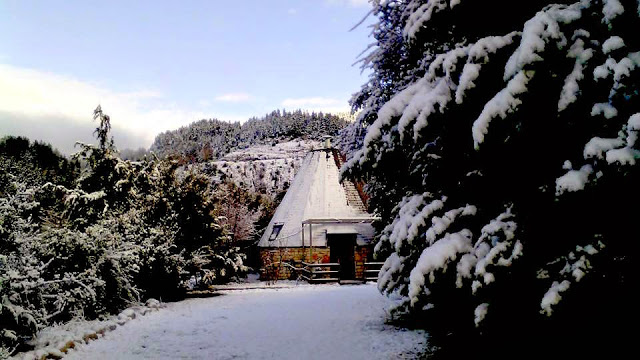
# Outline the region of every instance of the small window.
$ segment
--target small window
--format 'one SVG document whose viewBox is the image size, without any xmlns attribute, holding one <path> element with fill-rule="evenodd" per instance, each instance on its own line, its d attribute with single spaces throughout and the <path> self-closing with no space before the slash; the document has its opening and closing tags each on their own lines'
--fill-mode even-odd
<svg viewBox="0 0 640 360">
<path fill-rule="evenodd" d="M 269 241 L 274 241 L 277 237 L 281 230 L 284 224 L 282 223 L 277 223 L 273 225 L 273 227 L 272 232 L 269 238 Z"/>
</svg>

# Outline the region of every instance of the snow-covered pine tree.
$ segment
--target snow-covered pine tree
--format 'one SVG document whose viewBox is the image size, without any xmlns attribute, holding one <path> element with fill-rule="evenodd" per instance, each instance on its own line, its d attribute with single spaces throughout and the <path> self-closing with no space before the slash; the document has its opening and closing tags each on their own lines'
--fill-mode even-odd
<svg viewBox="0 0 640 360">
<path fill-rule="evenodd" d="M 400 298 L 394 313 L 423 317 L 433 333 L 480 334 L 498 342 L 489 352 L 536 339 L 547 345 L 554 340 L 572 351 L 582 351 L 571 340 L 591 340 L 624 346 L 625 325 L 633 326 L 638 319 L 637 298 L 630 293 L 638 283 L 638 243 L 634 223 L 640 198 L 638 166 L 640 119 L 638 96 L 640 57 L 640 39 L 636 36 L 640 13 L 640 3 L 631 0 L 535 1 L 520 2 L 453 0 L 373 1 L 373 13 L 379 17 L 372 34 L 376 40 L 362 65 L 373 70 L 370 80 L 352 99 L 354 110 L 362 110 L 357 122 L 342 134 L 365 135 L 345 142 L 359 146 L 351 153 L 342 175 L 367 181 L 373 209 L 382 216 L 376 251 L 385 261 L 377 283 L 381 291 Z"/>
</svg>

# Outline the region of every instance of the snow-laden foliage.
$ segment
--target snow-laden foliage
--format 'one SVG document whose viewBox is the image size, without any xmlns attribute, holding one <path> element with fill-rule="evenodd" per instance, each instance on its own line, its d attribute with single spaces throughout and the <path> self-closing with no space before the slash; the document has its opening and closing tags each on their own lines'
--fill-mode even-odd
<svg viewBox="0 0 640 360">
<path fill-rule="evenodd" d="M 380 215 L 377 256 L 386 260 L 377 283 L 382 292 L 401 298 L 393 312 L 427 319 L 424 324 L 436 332 L 475 333 L 517 340 L 508 328 L 562 342 L 565 336 L 574 339 L 599 337 L 628 311 L 636 314 L 629 291 L 637 281 L 638 248 L 633 224 L 640 193 L 636 163 L 640 156 L 637 140 L 640 127 L 639 87 L 640 47 L 636 34 L 640 15 L 637 1 L 529 1 L 525 2 L 489 1 L 372 1 L 377 23 L 371 27 L 375 41 L 362 57 L 362 68 L 373 70 L 369 81 L 352 99 L 353 110 L 361 110 L 356 122 L 341 132 L 343 148 L 350 153 L 341 175 L 366 181 L 372 209 Z M 610 340 L 621 334 L 617 329 L 605 335 Z"/>
<path fill-rule="evenodd" d="M 228 228 L 218 220 L 208 177 L 193 171 L 177 171 L 179 165 L 174 161 L 160 161 L 154 158 L 136 162 L 121 160 L 108 137 L 108 118 L 98 107 L 94 117 L 102 123 L 97 130 L 99 146 L 80 144 L 80 150 L 74 157 L 87 165 L 71 184 L 30 182 L 10 173 L 21 169 L 14 167 L 5 168 L 11 186 L 6 188 L 0 200 L 0 346 L 9 353 L 23 348 L 36 331 L 51 324 L 82 318 L 94 319 L 106 314 L 116 313 L 127 306 L 147 298 L 176 299 L 184 295 L 187 281 L 192 274 L 204 279 L 203 285 L 224 282 L 247 272 L 243 256 L 229 240 Z"/>
<path fill-rule="evenodd" d="M 43 184 L 47 182 L 52 182 L 67 186 L 71 184 L 77 175 L 78 169 L 78 164 L 67 159 L 55 150 L 49 145 L 37 141 L 31 142 L 27 139 L 23 137 L 6 136 L 0 139 L 0 167 L 3 171 L 0 174 L 0 196 L 4 196 L 5 193 L 12 190 L 12 176 L 18 177 L 23 183 L 34 186 Z"/>
</svg>

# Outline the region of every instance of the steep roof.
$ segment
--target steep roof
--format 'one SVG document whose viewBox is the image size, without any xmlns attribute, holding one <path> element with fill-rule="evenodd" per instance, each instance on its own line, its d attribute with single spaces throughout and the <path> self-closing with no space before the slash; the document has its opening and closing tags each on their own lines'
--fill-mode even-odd
<svg viewBox="0 0 640 360">
<path fill-rule="evenodd" d="M 339 182 L 339 170 L 337 164 L 337 150 L 331 149 L 323 149 L 309 152 L 304 159 L 302 164 L 291 185 L 265 231 L 258 245 L 262 247 L 293 247 L 302 246 L 302 222 L 309 219 L 363 219 L 370 218 L 369 214 L 364 211 L 365 207 L 360 196 L 354 195 L 355 187 L 346 181 L 344 185 Z M 313 246 L 325 246 L 325 236 L 319 236 L 321 232 L 338 233 L 358 233 L 358 243 L 368 242 L 373 235 L 373 230 L 370 224 L 347 223 L 349 224 L 331 224 L 313 225 Z M 283 225 L 275 240 L 269 240 L 272 233 L 274 225 Z M 308 230 L 305 228 L 305 246 L 309 246 Z"/>
</svg>

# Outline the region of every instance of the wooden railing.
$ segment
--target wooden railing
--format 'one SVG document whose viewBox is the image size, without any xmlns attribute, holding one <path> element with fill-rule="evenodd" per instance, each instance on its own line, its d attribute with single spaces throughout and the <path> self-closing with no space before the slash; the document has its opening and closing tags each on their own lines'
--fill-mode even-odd
<svg viewBox="0 0 640 360">
<path fill-rule="evenodd" d="M 378 279 L 378 274 L 384 262 L 365 262 L 364 265 L 364 280 L 367 281 L 377 281 Z"/>
<path fill-rule="evenodd" d="M 340 273 L 340 263 L 318 263 L 296 262 L 295 266 L 287 263 L 282 263 L 297 275 L 295 277 L 299 280 L 304 280 L 311 283 L 341 282 Z M 377 281 L 379 272 L 384 262 L 364 262 L 363 278 L 356 280 L 357 281 Z"/>
<path fill-rule="evenodd" d="M 296 268 L 299 272 L 299 278 L 306 280 L 310 283 L 327 282 L 336 282 L 340 281 L 340 263 L 311 263 L 301 262 L 302 267 Z"/>
</svg>

